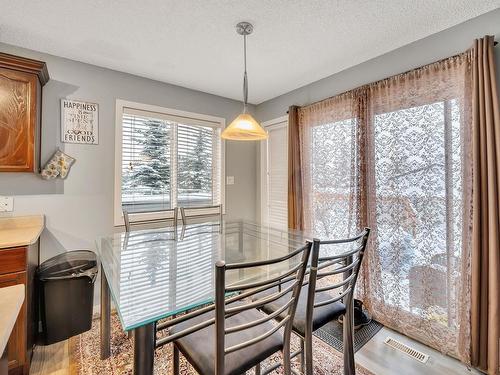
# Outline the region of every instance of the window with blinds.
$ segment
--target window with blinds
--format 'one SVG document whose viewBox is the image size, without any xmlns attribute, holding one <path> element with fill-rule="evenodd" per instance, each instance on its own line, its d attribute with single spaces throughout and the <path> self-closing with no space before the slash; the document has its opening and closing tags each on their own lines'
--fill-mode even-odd
<svg viewBox="0 0 500 375">
<path fill-rule="evenodd" d="M 194 115 L 182 116 L 165 112 L 149 111 L 124 106 L 117 115 L 121 115 L 121 186 L 119 211 L 124 209 L 130 212 L 150 212 L 169 209 L 176 207 L 199 207 L 220 204 L 222 199 L 222 163 L 220 134 L 222 123 Z"/>
</svg>

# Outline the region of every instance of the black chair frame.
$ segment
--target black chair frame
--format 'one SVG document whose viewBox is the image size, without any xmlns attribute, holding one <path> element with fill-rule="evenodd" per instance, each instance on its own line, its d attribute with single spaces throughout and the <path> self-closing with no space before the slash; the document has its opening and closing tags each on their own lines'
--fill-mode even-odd
<svg viewBox="0 0 500 375">
<path fill-rule="evenodd" d="M 204 328 L 214 325 L 216 342 L 215 349 L 215 375 L 225 375 L 225 356 L 235 351 L 243 349 L 267 338 L 282 328 L 284 329 L 283 352 L 284 359 L 283 364 L 285 374 L 291 374 L 290 355 L 290 344 L 293 319 L 306 272 L 308 260 L 313 248 L 313 243 L 308 241 L 305 245 L 279 258 L 253 262 L 226 264 L 222 261 L 217 262 L 215 266 L 215 303 L 186 314 L 161 323 L 157 325 L 157 330 L 163 330 L 190 319 L 215 310 L 215 316 L 207 320 L 155 341 L 157 348 L 173 341 L 174 347 L 173 364 L 173 372 L 178 375 L 179 367 L 179 349 L 174 341 Z M 248 282 L 236 285 L 226 285 L 226 271 L 241 270 L 248 268 L 263 267 L 287 261 L 296 256 L 301 256 L 301 260 L 295 265 L 280 275 L 259 281 Z M 264 305 L 280 298 L 291 293 L 290 299 L 275 314 L 265 315 L 260 319 L 228 328 L 225 325 L 226 319 L 247 310 L 258 309 Z M 226 335 L 249 329 L 273 320 L 277 315 L 286 311 L 285 318 L 264 334 L 254 338 L 226 348 L 225 341 Z M 257 300 L 250 301 L 252 296 L 272 289 L 287 282 L 283 290 L 268 294 Z M 254 367 L 257 375 L 267 374 L 279 367 L 281 364 L 274 365 L 262 373 L 260 363 L 255 363 Z"/>
<path fill-rule="evenodd" d="M 343 321 L 343 349 L 344 375 L 355 375 L 354 344 L 353 338 L 354 332 L 353 306 L 354 291 L 370 232 L 370 228 L 365 228 L 362 232 L 353 238 L 321 241 L 316 239 L 313 242 L 312 260 L 308 280 L 303 284 L 308 286 L 305 335 L 303 336 L 294 329 L 294 333 L 300 337 L 301 343 L 301 350 L 293 354 L 293 356 L 300 354 L 301 369 L 304 374 L 313 375 L 313 364 L 312 341 L 314 308 L 330 305 L 341 300 L 344 304 L 346 309 Z M 320 245 L 337 245 L 350 243 L 356 244 L 354 248 L 342 254 L 331 256 L 320 256 Z M 344 279 L 340 282 L 316 288 L 317 280 L 342 273 Z M 339 289 L 344 288 L 339 295 L 320 302 L 315 302 L 315 297 L 317 293 Z"/>
</svg>

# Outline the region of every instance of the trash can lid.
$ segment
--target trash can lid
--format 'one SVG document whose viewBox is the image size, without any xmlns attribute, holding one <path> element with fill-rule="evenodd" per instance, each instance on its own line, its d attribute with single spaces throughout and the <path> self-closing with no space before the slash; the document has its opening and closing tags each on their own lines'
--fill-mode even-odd
<svg viewBox="0 0 500 375">
<path fill-rule="evenodd" d="M 77 251 L 69 251 L 56 256 L 42 263 L 39 267 L 38 272 L 38 276 L 40 280 L 77 277 L 86 275 L 90 276 L 97 273 L 97 257 L 92 251 L 86 250 L 79 250 Z"/>
</svg>

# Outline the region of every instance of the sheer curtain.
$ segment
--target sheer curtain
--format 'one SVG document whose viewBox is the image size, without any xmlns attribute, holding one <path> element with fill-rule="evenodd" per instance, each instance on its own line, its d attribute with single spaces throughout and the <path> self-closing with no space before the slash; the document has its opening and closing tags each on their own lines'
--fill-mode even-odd
<svg viewBox="0 0 500 375">
<path fill-rule="evenodd" d="M 298 117 L 302 172 L 302 190 L 307 193 L 303 195 L 303 228 L 307 231 L 314 233 L 318 238 L 345 238 L 355 233 L 360 226 L 360 214 L 361 192 L 360 174 L 361 164 L 360 153 L 362 137 L 361 126 L 361 113 L 358 103 L 358 93 L 353 91 L 299 109 Z"/>
<path fill-rule="evenodd" d="M 415 338 L 441 351 L 468 361 L 470 357 L 470 330 L 469 326 L 470 292 L 469 288 L 471 203 L 470 81 L 470 54 L 463 54 L 343 94 L 305 107 L 298 108 L 296 136 L 300 145 L 300 151 L 303 227 L 323 239 L 348 237 L 366 225 L 372 228 L 371 242 L 366 255 L 358 292 L 376 319 L 389 327 Z"/>
<path fill-rule="evenodd" d="M 365 264 L 364 299 L 376 319 L 388 326 L 417 339 L 443 352 L 468 361 L 470 348 L 469 319 L 470 298 L 469 281 L 471 205 L 470 122 L 470 55 L 464 54 L 378 82 L 367 87 L 367 161 L 368 223 L 374 233 Z"/>
</svg>

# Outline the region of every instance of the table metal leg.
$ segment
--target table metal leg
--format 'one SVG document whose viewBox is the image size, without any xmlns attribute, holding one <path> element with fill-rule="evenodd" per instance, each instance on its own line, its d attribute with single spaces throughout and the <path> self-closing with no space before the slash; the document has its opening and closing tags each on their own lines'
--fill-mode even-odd
<svg viewBox="0 0 500 375">
<path fill-rule="evenodd" d="M 101 265 L 101 283 L 100 306 L 101 313 L 100 316 L 100 345 L 101 359 L 103 360 L 109 358 L 111 351 L 111 344 L 110 340 L 111 336 L 111 307 L 110 292 L 108 283 L 103 269 Z"/>
<path fill-rule="evenodd" d="M 180 373 L 180 355 L 179 350 L 176 346 L 175 344 L 172 345 L 173 351 L 173 371 L 173 375 L 179 375 Z"/>
<path fill-rule="evenodd" d="M 155 337 L 155 323 L 151 323 L 137 328 L 134 331 L 134 375 L 152 375 L 154 366 Z"/>
</svg>

